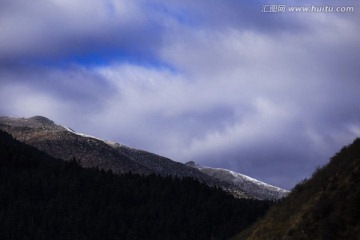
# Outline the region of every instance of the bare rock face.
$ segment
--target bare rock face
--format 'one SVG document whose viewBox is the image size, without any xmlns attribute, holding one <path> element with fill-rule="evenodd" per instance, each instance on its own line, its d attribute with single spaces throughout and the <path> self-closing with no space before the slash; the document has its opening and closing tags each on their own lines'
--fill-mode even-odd
<svg viewBox="0 0 360 240">
<path fill-rule="evenodd" d="M 227 182 L 218 179 L 203 173 L 197 169 L 161 156 L 148 152 L 128 147 L 121 144 L 115 143 L 78 133 L 66 127 L 56 124 L 52 121 L 42 116 L 37 116 L 29 118 L 0 117 L 0 129 L 9 133 L 15 138 L 20 141 L 35 147 L 45 152 L 54 157 L 65 160 L 69 160 L 75 158 L 81 162 L 82 166 L 87 167 L 98 167 L 107 170 L 111 170 L 116 173 L 120 173 L 131 172 L 139 174 L 158 174 L 163 176 L 190 177 L 194 178 L 211 186 L 217 186 L 239 198 L 252 198 L 252 196 L 247 194 L 241 189 Z"/>
</svg>

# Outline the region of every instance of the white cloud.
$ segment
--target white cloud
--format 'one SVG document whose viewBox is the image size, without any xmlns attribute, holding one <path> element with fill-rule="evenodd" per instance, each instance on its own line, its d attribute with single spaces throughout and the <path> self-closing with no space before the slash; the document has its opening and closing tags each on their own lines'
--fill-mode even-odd
<svg viewBox="0 0 360 240">
<path fill-rule="evenodd" d="M 63 104 L 55 98 L 49 94 L 45 92 L 37 91 L 31 87 L 22 85 L 11 85 L 7 86 L 2 86 L 0 91 L 1 101 L 3 102 L 7 102 L 8 104 L 3 105 L 1 110 L 11 116 L 25 117 L 29 117 L 39 115 L 46 115 L 50 118 L 56 119 L 61 117 L 68 112 L 66 104 Z"/>
<path fill-rule="evenodd" d="M 190 146 L 181 153 L 184 159 L 190 159 L 203 158 L 204 156 L 214 154 L 218 152 L 225 152 L 234 151 L 234 149 L 239 148 L 246 152 L 246 147 L 253 146 L 263 141 L 269 141 L 277 135 L 282 133 L 288 126 L 289 122 L 293 121 L 295 114 L 285 106 L 272 103 L 270 100 L 259 98 L 252 103 L 253 107 L 252 111 L 247 113 L 243 118 L 239 118 L 234 124 L 228 126 L 224 129 L 217 129 L 211 132 L 208 132 L 200 138 L 194 138 L 191 142 Z"/>
<path fill-rule="evenodd" d="M 58 55 L 86 53 L 100 47 L 116 50 L 120 48 L 136 56 L 138 48 L 144 48 L 155 63 L 141 64 L 127 59 L 101 66 L 82 67 L 77 65 L 62 67 L 42 65 L 17 65 L 12 69 L 0 64 L 0 114 L 26 116 L 42 114 L 78 131 L 152 151 L 180 161 L 193 160 L 220 166 L 245 166 L 267 175 L 262 180 L 274 179 L 274 175 L 280 174 L 277 181 L 293 177 L 282 172 L 281 167 L 293 167 L 292 173 L 304 176 L 309 170 L 308 166 L 321 162 L 339 146 L 359 134 L 357 113 L 359 98 L 358 70 L 360 33 L 355 16 L 327 14 L 269 15 L 243 11 L 239 14 L 236 8 L 245 4 L 232 2 L 220 9 L 216 7 L 227 3 L 207 2 L 176 2 L 177 9 L 158 1 L 153 2 L 116 0 L 86 2 L 78 0 L 72 1 L 19 2 L 8 5 L 0 4 L 3 8 L 0 20 L 0 59 L 21 61 L 28 55 L 40 59 L 45 55 L 57 59 Z M 215 16 L 221 17 L 216 25 L 212 25 Z M 247 2 L 246 11 L 254 10 Z"/>
</svg>

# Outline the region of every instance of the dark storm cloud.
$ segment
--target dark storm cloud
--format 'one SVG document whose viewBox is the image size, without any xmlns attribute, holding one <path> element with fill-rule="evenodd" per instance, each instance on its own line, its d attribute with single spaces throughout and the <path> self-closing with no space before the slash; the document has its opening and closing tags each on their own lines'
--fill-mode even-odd
<svg viewBox="0 0 360 240">
<path fill-rule="evenodd" d="M 138 54 L 145 59 L 147 54 L 152 55 L 156 47 L 160 42 L 162 32 L 161 25 L 157 23 L 147 11 L 131 1 L 94 1 L 87 3 L 80 1 L 57 1 L 1 1 L 0 6 L 3 12 L 0 18 L 1 39 L 0 52 L 0 60 L 2 64 L 9 62 L 20 62 L 45 60 L 54 62 L 85 58 L 92 55 L 97 55 L 110 60 L 123 57 L 122 55 Z"/>
<path fill-rule="evenodd" d="M 288 188 L 309 175 L 315 167 L 323 163 L 343 145 L 360 135 L 359 79 L 360 35 L 358 10 L 353 13 L 301 13 L 267 14 L 261 13 L 261 6 L 271 1 L 170 1 L 145 1 L 115 0 L 85 2 L 81 0 L 23 1 L 1 1 L 0 9 L 0 114 L 20 116 L 44 115 L 75 130 L 157 153 L 184 162 L 192 160 L 204 165 L 229 168 L 273 184 Z M 303 1 L 290 4 L 340 4 L 333 1 Z M 346 5 L 360 6 L 357 1 L 347 1 Z M 289 1 L 271 2 L 290 5 Z"/>
</svg>

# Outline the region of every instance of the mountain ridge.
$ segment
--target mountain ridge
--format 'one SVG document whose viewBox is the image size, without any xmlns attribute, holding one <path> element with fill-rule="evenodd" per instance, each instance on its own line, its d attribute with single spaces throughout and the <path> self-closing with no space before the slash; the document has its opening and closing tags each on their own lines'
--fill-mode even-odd
<svg viewBox="0 0 360 240">
<path fill-rule="evenodd" d="M 246 175 L 235 172 L 228 169 L 218 168 L 213 168 L 200 165 L 192 161 L 185 164 L 192 167 L 193 167 L 208 175 L 229 183 L 239 187 L 243 189 L 254 197 L 258 199 L 280 199 L 287 196 L 290 193 L 287 190 L 271 185 L 250 177 Z"/>
<path fill-rule="evenodd" d="M 111 170 L 117 173 L 121 173 L 132 172 L 138 174 L 150 174 L 155 173 L 163 176 L 190 177 L 194 178 L 211 186 L 217 186 L 239 198 L 270 199 L 275 199 L 272 195 L 260 197 L 252 194 L 252 192 L 246 191 L 238 185 L 215 177 L 203 172 L 198 169 L 156 154 L 133 148 L 127 146 L 77 132 L 68 127 L 56 124 L 54 121 L 42 116 L 36 116 L 28 118 L 0 117 L 0 129 L 9 133 L 15 138 L 20 141 L 35 147 L 45 152 L 54 157 L 66 160 L 73 158 L 80 160 L 83 167 L 98 167 L 107 170 Z"/>
</svg>

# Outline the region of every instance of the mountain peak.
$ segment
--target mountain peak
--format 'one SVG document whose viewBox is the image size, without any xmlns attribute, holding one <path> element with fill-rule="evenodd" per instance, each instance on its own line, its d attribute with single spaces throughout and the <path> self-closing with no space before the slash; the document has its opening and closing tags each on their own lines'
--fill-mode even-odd
<svg viewBox="0 0 360 240">
<path fill-rule="evenodd" d="M 0 123 L 6 125 L 14 127 L 27 127 L 36 129 L 37 128 L 51 128 L 60 127 L 54 123 L 54 121 L 42 116 L 35 116 L 28 118 L 19 118 L 13 117 L 4 116 L 0 117 Z"/>
<path fill-rule="evenodd" d="M 53 125 L 55 124 L 54 121 L 51 120 L 43 116 L 35 116 L 28 118 L 28 120 L 40 123 L 46 125 Z"/>
</svg>

